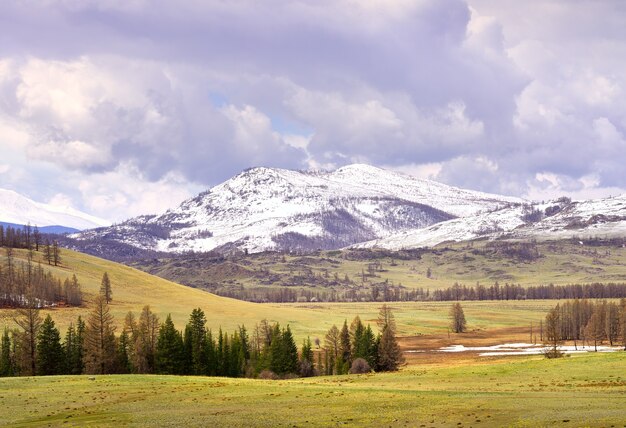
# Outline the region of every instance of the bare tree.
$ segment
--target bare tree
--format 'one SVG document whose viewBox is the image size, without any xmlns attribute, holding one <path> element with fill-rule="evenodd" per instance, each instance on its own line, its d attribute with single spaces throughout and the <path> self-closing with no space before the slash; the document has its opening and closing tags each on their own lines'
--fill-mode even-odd
<svg viewBox="0 0 626 428">
<path fill-rule="evenodd" d="M 23 369 L 33 377 L 36 373 L 36 352 L 37 338 L 43 321 L 40 316 L 39 311 L 32 302 L 24 308 L 18 309 L 17 316 L 14 320 L 22 330 L 19 333 L 19 343 L 21 364 Z"/>
<path fill-rule="evenodd" d="M 86 372 L 102 374 L 109 373 L 114 367 L 116 349 L 114 332 L 113 317 L 107 304 L 105 297 L 100 295 L 95 298 L 94 307 L 88 318 L 85 340 L 86 356 Z"/>
<path fill-rule="evenodd" d="M 457 303 L 453 304 L 450 310 L 449 316 L 451 323 L 451 328 L 454 333 L 462 333 L 466 331 L 466 321 L 463 310 L 461 305 L 458 301 Z"/>
<path fill-rule="evenodd" d="M 561 342 L 561 322 L 559 306 L 558 304 L 556 307 L 551 309 L 546 316 L 545 321 L 545 332 L 547 342 L 550 346 L 549 350 L 545 352 L 546 357 L 551 358 L 557 358 L 561 356 L 561 352 L 559 351 L 558 347 Z"/>
</svg>

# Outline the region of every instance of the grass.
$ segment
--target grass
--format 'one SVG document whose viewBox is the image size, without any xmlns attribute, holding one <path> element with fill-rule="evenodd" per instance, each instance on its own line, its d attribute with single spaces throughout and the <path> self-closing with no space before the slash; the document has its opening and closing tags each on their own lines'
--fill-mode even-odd
<svg viewBox="0 0 626 428">
<path fill-rule="evenodd" d="M 230 332 L 243 323 L 250 329 L 262 319 L 291 325 L 298 342 L 309 336 L 322 338 L 327 330 L 334 324 L 340 326 L 346 318 L 350 322 L 357 314 L 366 322 L 375 323 L 381 303 L 335 303 L 257 304 L 217 296 L 204 291 L 180 285 L 127 266 L 69 250 L 63 250 L 63 266 L 49 267 L 54 275 L 63 279 L 76 273 L 85 294 L 86 305 L 79 308 L 55 308 L 42 311 L 44 316 L 49 312 L 59 327 L 63 330 L 80 315 L 84 317 L 89 314 L 89 303 L 99 291 L 102 274 L 108 271 L 113 287 L 113 301 L 110 307 L 120 329 L 125 315 L 129 311 L 139 313 L 144 305 L 149 305 L 163 320 L 169 312 L 178 329 L 183 329 L 192 309 L 198 307 L 203 309 L 207 317 L 207 326 L 213 329 L 223 328 Z M 525 326 L 544 317 L 546 311 L 557 303 L 553 301 L 504 301 L 500 302 L 467 302 L 463 304 L 470 329 L 489 329 L 513 326 Z M 450 302 L 411 302 L 407 303 L 391 303 L 401 335 L 441 333 L 447 331 Z M 6 326 L 15 327 L 13 310 L 0 310 L 0 328 Z M 25 251 L 16 251 L 16 259 L 25 259 Z"/>
<path fill-rule="evenodd" d="M 492 361 L 488 364 L 466 364 L 450 367 L 412 367 L 395 373 L 272 381 L 240 379 L 160 376 L 97 376 L 92 381 L 86 376 L 66 377 L 12 378 L 0 380 L 0 399 L 3 405 L 0 420 L 1 426 L 121 426 L 340 426 L 500 426 L 624 426 L 626 397 L 625 353 L 575 356 L 558 360 L 547 360 L 540 357 Z"/>
<path fill-rule="evenodd" d="M 0 379 L 1 426 L 285 426 L 434 426 L 625 426 L 626 390 L 626 353 L 576 355 L 558 360 L 547 360 L 539 356 L 495 358 L 464 354 L 445 354 L 432 351 L 448 344 L 483 345 L 527 340 L 531 321 L 536 325 L 556 301 L 463 302 L 470 332 L 460 335 L 447 335 L 449 302 L 391 303 L 404 349 L 428 350 L 428 352 L 407 354 L 408 365 L 396 373 L 271 381 L 243 379 L 131 375 L 97 376 L 91 381 L 88 376 L 73 376 Z M 129 267 L 65 249 L 63 266 L 50 268 L 56 276 L 63 278 L 76 274 L 86 294 L 87 306 L 79 308 L 60 308 L 47 310 L 62 329 L 79 315 L 86 316 L 89 311 L 88 303 L 98 292 L 103 272 L 108 271 L 113 287 L 112 311 L 119 327 L 127 310 L 138 312 L 147 304 L 162 318 L 170 312 L 178 328 L 182 328 L 193 308 L 200 307 L 206 312 L 209 327 L 231 330 L 242 323 L 250 327 L 263 318 L 291 325 L 298 341 L 307 336 L 322 338 L 329 327 L 359 315 L 366 322 L 374 324 L 381 303 L 332 303 L 256 304 L 220 297 L 159 278 Z M 14 327 L 12 310 L 0 310 L 0 326 Z M 434 271 L 439 275 L 444 270 L 442 262 Z M 17 259 L 24 259 L 26 253 L 17 250 Z M 611 257 L 623 257 L 612 249 Z M 611 275 L 620 270 L 613 265 Z M 542 272 L 543 277 L 555 274 Z"/>
</svg>

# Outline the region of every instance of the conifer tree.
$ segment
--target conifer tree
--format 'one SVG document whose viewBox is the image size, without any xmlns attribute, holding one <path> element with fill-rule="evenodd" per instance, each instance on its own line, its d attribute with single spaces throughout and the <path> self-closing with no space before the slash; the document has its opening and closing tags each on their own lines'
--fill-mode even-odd
<svg viewBox="0 0 626 428">
<path fill-rule="evenodd" d="M 403 358 L 392 328 L 388 324 L 384 329 L 380 339 L 380 342 L 378 348 L 378 370 L 383 371 L 393 371 L 397 370 L 400 364 L 403 363 Z"/>
<path fill-rule="evenodd" d="M 303 342 L 301 353 L 300 362 L 300 375 L 304 377 L 309 377 L 314 375 L 315 371 L 313 358 L 313 354 L 311 341 L 309 337 L 307 337 L 307 340 Z"/>
<path fill-rule="evenodd" d="M 181 370 L 183 366 L 183 340 L 180 332 L 176 330 L 170 314 L 161 326 L 159 332 L 156 349 L 156 372 L 164 374 L 182 374 Z"/>
<path fill-rule="evenodd" d="M 328 365 L 332 375 L 333 370 L 337 375 L 337 362 L 339 361 L 341 367 L 340 353 L 341 343 L 341 335 L 339 330 L 334 324 L 328 331 L 324 339 L 325 351 L 326 349 L 328 360 Z"/>
<path fill-rule="evenodd" d="M 66 363 L 66 373 L 71 374 L 82 374 L 84 370 L 84 364 L 83 360 L 84 356 L 84 343 L 85 323 L 79 315 L 76 324 L 76 328 L 72 322 L 67 331 L 64 344 L 63 343 Z"/>
<path fill-rule="evenodd" d="M 65 358 L 62 346 L 60 340 L 60 334 L 49 314 L 43 322 L 38 335 L 37 344 L 37 373 L 41 375 L 56 375 L 64 372 L 64 366 Z"/>
<path fill-rule="evenodd" d="M 108 305 L 112 300 L 112 292 L 111 283 L 107 272 L 104 272 L 103 276 L 101 281 L 100 294 L 105 297 L 106 304 Z"/>
<path fill-rule="evenodd" d="M 14 370 L 11 352 L 11 342 L 9 334 L 9 329 L 5 327 L 0 344 L 0 377 L 11 376 L 14 374 Z"/>
<path fill-rule="evenodd" d="M 87 321 L 87 326 L 85 334 L 85 368 L 88 373 L 97 374 L 106 374 L 112 372 L 115 366 L 116 352 L 116 346 L 114 332 L 115 328 L 113 322 L 113 317 L 107 304 L 104 296 L 98 295 L 94 302 L 94 307 Z"/>
<path fill-rule="evenodd" d="M 206 320 L 204 312 L 199 307 L 191 312 L 190 318 L 185 330 L 185 348 L 188 360 L 190 365 L 189 369 L 191 374 L 200 375 L 206 374 L 208 364 L 206 350 L 207 352 L 207 342 Z"/>
<path fill-rule="evenodd" d="M 283 343 L 285 356 L 284 357 L 284 373 L 298 373 L 298 353 L 297 346 L 295 342 L 294 338 L 289 325 L 287 325 L 287 328 L 283 331 L 282 336 L 282 341 Z"/>
<path fill-rule="evenodd" d="M 131 338 L 127 330 L 123 329 L 118 340 L 117 350 L 116 357 L 116 372 L 121 374 L 132 373 L 133 371 L 133 366 L 131 363 L 131 353 L 132 343 Z"/>
<path fill-rule="evenodd" d="M 154 369 L 156 348 L 156 344 L 158 336 L 159 326 L 158 317 L 153 313 L 147 304 L 142 310 L 137 327 L 137 334 L 134 342 L 133 363 L 135 370 L 139 373 L 153 373 Z"/>
<path fill-rule="evenodd" d="M 340 335 L 340 351 L 342 359 L 347 368 L 342 372 L 346 373 L 351 363 L 351 342 L 349 329 L 347 324 L 347 320 L 344 320 L 344 324 L 341 330 Z"/>
</svg>

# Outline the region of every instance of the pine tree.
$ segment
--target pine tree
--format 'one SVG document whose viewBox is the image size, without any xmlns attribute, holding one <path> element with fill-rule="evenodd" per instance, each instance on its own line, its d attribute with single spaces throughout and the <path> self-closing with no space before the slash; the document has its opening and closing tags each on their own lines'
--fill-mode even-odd
<svg viewBox="0 0 626 428">
<path fill-rule="evenodd" d="M 154 362 L 156 350 L 156 343 L 158 335 L 159 327 L 158 317 L 153 313 L 148 305 L 145 305 L 141 313 L 138 325 L 137 334 L 134 342 L 133 365 L 138 373 L 153 373 L 154 369 Z"/>
<path fill-rule="evenodd" d="M 190 366 L 189 367 L 191 374 L 200 375 L 207 374 L 208 368 L 208 361 L 206 352 L 207 348 L 207 342 L 206 320 L 204 312 L 199 307 L 191 312 L 190 318 L 185 330 L 185 348 Z"/>
<path fill-rule="evenodd" d="M 303 377 L 309 377 L 314 375 L 315 371 L 313 359 L 313 354 L 311 341 L 309 337 L 307 337 L 307 340 L 303 342 L 301 353 L 300 362 L 300 375 Z"/>
<path fill-rule="evenodd" d="M 328 359 L 328 365 L 331 371 L 334 371 L 337 375 L 337 362 L 339 361 L 341 365 L 340 355 L 341 339 L 340 331 L 334 324 L 328 331 L 324 339 L 325 349 L 327 353 Z"/>
<path fill-rule="evenodd" d="M 124 374 L 133 372 L 133 367 L 131 363 L 131 357 L 130 359 L 132 345 L 131 338 L 127 330 L 123 329 L 122 333 L 120 335 L 118 342 L 116 357 L 116 373 Z"/>
<path fill-rule="evenodd" d="M 166 374 L 181 374 L 181 369 L 183 365 L 183 340 L 180 332 L 176 330 L 169 314 L 159 331 L 156 349 L 156 369 L 157 373 Z"/>
<path fill-rule="evenodd" d="M 60 334 L 49 314 L 43 322 L 39 333 L 37 343 L 37 372 L 41 375 L 56 375 L 64 372 L 64 364 L 65 358 L 62 346 L 60 340 Z"/>
<path fill-rule="evenodd" d="M 111 373 L 115 367 L 116 353 L 116 348 L 114 332 L 115 328 L 113 322 L 113 317 L 107 304 L 105 297 L 100 295 L 95 298 L 94 307 L 87 321 L 87 326 L 85 334 L 85 368 L 88 373 L 97 374 L 104 374 Z"/>
<path fill-rule="evenodd" d="M 14 370 L 11 352 L 11 342 L 9 334 L 9 329 L 5 327 L 0 344 L 0 377 L 11 376 L 14 374 Z"/>
<path fill-rule="evenodd" d="M 397 370 L 400 364 L 403 363 L 403 358 L 392 328 L 388 324 L 383 331 L 378 348 L 378 370 L 383 371 L 393 371 Z"/>
<path fill-rule="evenodd" d="M 71 323 L 66 333 L 64 345 L 64 351 L 66 363 L 66 373 L 71 374 L 82 374 L 84 370 L 84 364 L 83 360 L 84 356 L 84 347 L 85 323 L 79 315 L 77 320 L 76 327 Z"/>
<path fill-rule="evenodd" d="M 287 327 L 282 333 L 282 341 L 283 343 L 285 356 L 284 357 L 284 373 L 298 373 L 298 353 L 297 346 L 295 342 L 294 338 L 289 325 Z"/>
<path fill-rule="evenodd" d="M 347 324 L 347 320 L 344 320 L 344 324 L 341 330 L 340 335 L 340 357 L 342 364 L 341 370 L 341 374 L 347 374 L 351 365 L 351 347 L 350 334 L 349 329 Z"/>
<path fill-rule="evenodd" d="M 101 282 L 100 294 L 105 297 L 106 304 L 108 305 L 112 300 L 112 294 L 111 283 L 107 272 L 104 272 Z"/>
</svg>

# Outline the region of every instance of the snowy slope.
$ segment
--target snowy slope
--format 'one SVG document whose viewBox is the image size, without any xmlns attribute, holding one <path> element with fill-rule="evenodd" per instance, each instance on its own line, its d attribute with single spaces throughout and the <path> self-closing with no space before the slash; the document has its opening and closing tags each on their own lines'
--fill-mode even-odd
<svg viewBox="0 0 626 428">
<path fill-rule="evenodd" d="M 445 242 L 459 242 L 478 238 L 545 239 L 562 239 L 576 237 L 613 237 L 626 235 L 626 194 L 618 197 L 586 201 L 572 202 L 559 200 L 546 203 L 509 207 L 494 211 L 455 219 L 417 230 L 406 231 L 380 239 L 353 245 L 362 248 L 382 248 L 394 250 L 432 246 Z M 533 219 L 532 212 L 536 214 Z"/>
<path fill-rule="evenodd" d="M 46 226 L 62 226 L 82 230 L 111 225 L 106 221 L 79 211 L 69 207 L 60 207 L 36 202 L 23 196 L 16 192 L 10 190 L 0 189 L 0 221 L 10 223 L 24 225 L 28 223 L 41 227 Z"/>
<path fill-rule="evenodd" d="M 468 216 L 522 203 L 522 200 L 460 189 L 439 183 L 365 165 L 350 165 L 331 172 L 296 171 L 271 168 L 255 168 L 248 170 L 160 215 L 133 219 L 116 226 L 77 235 L 77 239 L 90 240 L 104 239 L 132 245 L 140 248 L 163 251 L 206 251 L 214 249 L 226 250 L 231 248 L 244 249 L 249 251 L 336 248 L 429 226 L 461 216 Z"/>
</svg>

